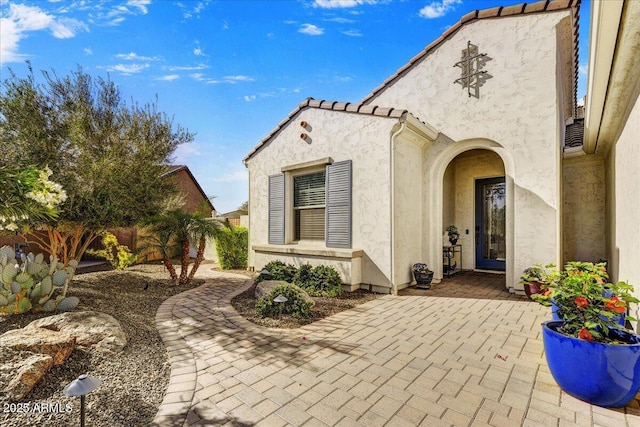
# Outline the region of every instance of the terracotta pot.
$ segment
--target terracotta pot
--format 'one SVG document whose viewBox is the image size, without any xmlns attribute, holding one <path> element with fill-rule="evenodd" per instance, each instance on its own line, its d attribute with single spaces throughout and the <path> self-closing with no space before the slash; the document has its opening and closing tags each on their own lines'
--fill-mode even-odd
<svg viewBox="0 0 640 427">
<path fill-rule="evenodd" d="M 532 294 L 539 294 L 544 283 L 540 282 L 527 282 L 529 283 L 524 283 L 524 290 L 526 294 L 530 299 Z"/>
</svg>

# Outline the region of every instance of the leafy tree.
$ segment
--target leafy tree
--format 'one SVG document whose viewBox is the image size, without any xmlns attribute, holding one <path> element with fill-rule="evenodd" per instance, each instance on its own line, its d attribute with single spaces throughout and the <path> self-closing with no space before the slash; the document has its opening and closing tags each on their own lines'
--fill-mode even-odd
<svg viewBox="0 0 640 427">
<path fill-rule="evenodd" d="M 59 217 L 32 225 L 46 228 L 46 238 L 35 237 L 34 243 L 58 257 L 65 264 L 71 259 L 79 260 L 91 242 L 105 230 L 117 227 L 130 227 L 160 211 L 164 199 L 175 192 L 175 185 L 169 180 L 160 180 L 159 176 L 166 171 L 175 150 L 179 145 L 193 140 L 193 134 L 173 124 L 172 119 L 157 110 L 157 102 L 141 106 L 135 102 L 129 105 L 122 101 L 120 92 L 116 85 L 108 79 L 94 79 L 80 68 L 68 76 L 60 77 L 54 72 L 43 71 L 44 83 L 37 82 L 30 64 L 29 69 L 28 77 L 20 78 L 11 69 L 0 94 L 0 167 L 33 165 L 42 168 L 48 165 L 53 173 L 53 179 L 65 189 L 68 197 L 60 207 Z"/>
<path fill-rule="evenodd" d="M 238 209 L 240 211 L 244 214 L 247 215 L 249 212 L 249 203 L 250 202 L 246 201 L 242 203 Z"/>
<path fill-rule="evenodd" d="M 172 281 L 178 285 L 188 285 L 192 280 L 203 259 L 206 246 L 206 240 L 216 235 L 220 226 L 219 222 L 205 217 L 201 212 L 191 213 L 186 213 L 179 209 L 172 209 L 164 212 L 151 218 L 146 222 L 147 230 L 150 234 L 143 249 L 157 251 L 161 254 L 163 262 L 169 273 Z M 190 247 L 192 242 L 197 242 L 198 248 L 196 258 L 189 272 L 190 258 Z M 179 257 L 181 266 L 179 277 L 172 260 L 173 257 Z"/>
</svg>

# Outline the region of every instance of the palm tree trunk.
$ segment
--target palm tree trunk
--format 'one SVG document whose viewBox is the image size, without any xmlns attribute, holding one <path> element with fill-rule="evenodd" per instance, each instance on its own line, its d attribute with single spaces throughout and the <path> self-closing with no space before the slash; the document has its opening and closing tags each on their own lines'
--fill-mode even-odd
<svg viewBox="0 0 640 427">
<path fill-rule="evenodd" d="M 187 276 L 188 278 L 188 269 L 190 262 L 189 251 L 190 253 L 190 247 L 189 240 L 185 239 L 182 244 L 182 249 L 181 270 L 179 284 L 183 286 L 188 284 Z"/>
<path fill-rule="evenodd" d="M 197 255 L 194 261 L 194 263 L 188 277 L 188 284 L 192 281 L 195 274 L 201 263 L 204 258 L 204 252 L 206 245 L 206 238 L 204 235 L 200 237 Z"/>
<path fill-rule="evenodd" d="M 178 277 L 175 269 L 169 257 L 165 256 L 163 259 L 163 263 L 165 267 L 168 271 L 170 275 L 172 282 L 177 285 L 178 283 Z"/>
</svg>

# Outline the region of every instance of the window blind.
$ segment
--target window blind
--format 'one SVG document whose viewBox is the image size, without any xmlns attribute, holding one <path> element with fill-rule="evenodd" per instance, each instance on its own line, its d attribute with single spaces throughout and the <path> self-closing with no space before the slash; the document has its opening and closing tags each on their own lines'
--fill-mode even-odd
<svg viewBox="0 0 640 427">
<path fill-rule="evenodd" d="M 323 206 L 325 203 L 325 171 L 316 173 L 294 177 L 294 207 L 319 206 Z"/>
</svg>

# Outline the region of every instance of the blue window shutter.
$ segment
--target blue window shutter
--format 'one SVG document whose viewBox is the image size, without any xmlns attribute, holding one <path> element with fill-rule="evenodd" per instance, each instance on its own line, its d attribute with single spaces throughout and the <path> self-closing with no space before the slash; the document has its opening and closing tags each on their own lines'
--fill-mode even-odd
<svg viewBox="0 0 640 427">
<path fill-rule="evenodd" d="M 269 176 L 269 196 L 268 229 L 269 234 L 268 239 L 269 244 L 285 244 L 285 178 L 284 174 L 278 174 L 276 175 Z"/>
<path fill-rule="evenodd" d="M 351 248 L 351 211 L 352 197 L 351 193 L 352 181 L 352 163 L 350 159 L 347 161 L 338 162 L 326 166 L 326 247 Z"/>
</svg>

